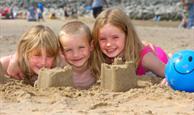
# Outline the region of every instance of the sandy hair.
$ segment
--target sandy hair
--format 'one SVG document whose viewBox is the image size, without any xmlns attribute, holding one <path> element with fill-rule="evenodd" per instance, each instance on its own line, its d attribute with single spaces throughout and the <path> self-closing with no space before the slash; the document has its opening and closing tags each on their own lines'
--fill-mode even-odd
<svg viewBox="0 0 194 115">
<path fill-rule="evenodd" d="M 61 29 L 59 33 L 59 39 L 61 39 L 64 34 L 70 34 L 68 35 L 77 34 L 83 35 L 82 34 L 86 35 L 87 38 L 90 45 L 91 46 L 93 47 L 92 37 L 90 28 L 84 23 L 80 21 L 74 20 L 72 21 L 70 21 L 64 24 Z M 97 71 L 96 67 L 94 65 L 95 61 L 94 63 L 95 60 L 94 59 L 93 52 L 91 52 L 90 57 L 88 61 L 88 66 L 91 70 L 95 77 L 98 78 Z M 63 48 L 61 44 L 60 43 L 61 49 L 63 52 Z"/>
<path fill-rule="evenodd" d="M 64 24 L 61 29 L 59 33 L 59 39 L 65 34 L 83 34 L 83 32 L 85 33 L 89 41 L 89 43 L 91 42 L 92 38 L 91 32 L 89 27 L 84 23 L 80 21 L 74 20 L 75 21 L 70 21 Z"/>
<path fill-rule="evenodd" d="M 125 13 L 125 12 L 118 8 L 109 8 L 100 13 L 96 19 L 96 21 L 93 28 L 92 34 L 94 45 L 94 54 L 96 58 L 97 63 L 100 64 L 103 62 L 107 62 L 106 58 L 107 59 L 108 57 L 103 54 L 100 48 L 98 39 L 99 37 L 99 30 L 106 24 L 110 24 L 116 27 L 117 27 L 124 32 L 126 36 L 126 40 L 124 50 L 124 60 L 128 61 L 131 60 L 135 62 L 137 66 L 137 64 L 139 60 L 139 53 L 142 48 L 142 44 L 130 19 Z M 97 66 L 100 67 L 100 65 Z M 100 72 L 100 69 L 99 70 Z"/>
<path fill-rule="evenodd" d="M 22 35 L 17 46 L 16 55 L 18 60 L 18 64 L 24 74 L 24 77 L 27 77 L 27 79 L 31 79 L 28 77 L 31 77 L 33 74 L 30 70 L 28 58 L 29 58 L 29 54 L 34 50 L 41 48 L 45 48 L 47 52 L 49 55 L 54 57 L 56 62 L 59 51 L 60 46 L 59 45 L 57 36 L 55 34 L 49 27 L 41 25 L 37 25 L 32 27 Z M 56 64 L 52 66 L 54 66 L 57 64 L 55 63 Z"/>
</svg>

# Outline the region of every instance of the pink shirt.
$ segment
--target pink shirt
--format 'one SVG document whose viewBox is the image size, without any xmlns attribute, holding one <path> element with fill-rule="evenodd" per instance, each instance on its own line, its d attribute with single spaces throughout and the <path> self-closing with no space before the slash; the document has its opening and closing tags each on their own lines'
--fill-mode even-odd
<svg viewBox="0 0 194 115">
<path fill-rule="evenodd" d="M 87 89 L 92 85 L 94 84 L 96 80 L 94 76 L 90 70 L 89 68 L 88 70 L 87 70 L 84 72 L 80 74 L 81 73 L 75 73 L 74 71 L 73 76 L 73 82 L 75 87 L 81 89 Z"/>
<path fill-rule="evenodd" d="M 159 47 L 155 46 L 153 46 L 154 48 L 155 49 L 151 48 L 148 44 L 147 46 L 143 46 L 145 47 L 140 51 L 140 61 L 136 71 L 137 76 L 138 75 L 144 75 L 148 70 L 147 69 L 143 67 L 142 62 L 143 57 L 148 53 L 151 52 L 157 56 L 157 58 L 166 64 L 168 61 L 168 57 L 166 53 L 165 54 L 164 50 Z"/>
</svg>

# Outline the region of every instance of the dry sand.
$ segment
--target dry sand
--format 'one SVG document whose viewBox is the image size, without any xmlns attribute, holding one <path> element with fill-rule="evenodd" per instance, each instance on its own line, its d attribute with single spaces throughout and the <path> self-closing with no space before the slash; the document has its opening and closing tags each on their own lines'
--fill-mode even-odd
<svg viewBox="0 0 194 115">
<path fill-rule="evenodd" d="M 88 114 L 95 115 L 101 114 L 106 115 L 152 115 L 194 115 L 194 93 L 190 93 L 175 91 L 168 87 L 161 87 L 157 84 L 150 81 L 156 81 L 150 78 L 151 77 L 155 78 L 153 74 L 148 74 L 144 81 L 140 82 L 141 86 L 140 88 L 132 89 L 126 92 L 109 92 L 101 89 L 99 82 L 90 89 L 88 90 L 77 90 L 73 88 L 68 87 L 64 87 L 41 89 L 35 88 L 24 84 L 20 81 L 11 80 L 5 84 L 0 84 L 0 115 L 69 115 L 76 114 L 80 115 L 84 115 Z M 148 21 L 144 22 L 140 21 L 134 21 L 136 28 L 141 39 L 159 45 L 169 53 L 173 53 L 182 49 L 194 49 L 194 30 L 178 29 L 174 26 L 177 26 L 177 22 L 168 22 L 156 23 Z M 14 52 L 16 47 L 17 42 L 21 33 L 31 26 L 39 23 L 50 26 L 56 33 L 65 21 L 61 20 L 48 20 L 45 22 L 28 22 L 24 20 L 0 20 L 0 57 L 10 54 Z M 91 26 L 92 26 L 93 20 L 81 19 Z"/>
</svg>

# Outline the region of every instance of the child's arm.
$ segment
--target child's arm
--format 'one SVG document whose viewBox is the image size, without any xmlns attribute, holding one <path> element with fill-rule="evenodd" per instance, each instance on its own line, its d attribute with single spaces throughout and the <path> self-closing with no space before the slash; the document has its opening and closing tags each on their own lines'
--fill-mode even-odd
<svg viewBox="0 0 194 115">
<path fill-rule="evenodd" d="M 18 79 L 18 80 L 23 79 L 23 75 L 19 68 L 19 66 L 17 64 L 16 60 L 16 56 L 14 55 L 9 55 L 11 56 L 2 57 L 0 60 L 2 64 L 4 70 L 7 75 L 13 78 Z"/>
<path fill-rule="evenodd" d="M 144 57 L 143 56 L 142 63 L 143 67 L 149 70 L 158 75 L 162 77 L 165 77 L 164 72 L 165 68 L 165 64 L 158 59 L 152 52 L 147 53 Z"/>
<path fill-rule="evenodd" d="M 11 59 L 10 58 L 10 62 L 8 66 L 7 71 L 8 75 L 9 75 L 13 78 L 20 80 L 23 79 L 23 73 L 21 71 L 17 62 L 16 55 L 13 55 Z"/>
<path fill-rule="evenodd" d="M 1 56 L 0 61 L 2 65 L 2 67 L 5 73 L 7 74 L 7 69 L 10 62 L 10 60 L 12 56 L 13 55 L 9 55 L 9 56 L 2 57 Z"/>
</svg>

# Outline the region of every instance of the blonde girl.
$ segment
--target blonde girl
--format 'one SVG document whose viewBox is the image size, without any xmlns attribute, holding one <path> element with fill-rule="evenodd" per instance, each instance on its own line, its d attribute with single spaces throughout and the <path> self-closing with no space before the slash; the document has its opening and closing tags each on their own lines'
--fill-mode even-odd
<svg viewBox="0 0 194 115">
<path fill-rule="evenodd" d="M 18 43 L 16 52 L 12 55 L 3 57 L 0 60 L 5 71 L 5 73 L 13 78 L 20 80 L 24 80 L 31 84 L 33 84 L 36 79 L 37 79 L 37 75 L 40 69 L 44 67 L 45 68 L 51 68 L 55 66 L 56 66 L 56 62 L 60 46 L 59 45 L 57 37 L 55 34 L 49 27 L 41 25 L 36 25 L 31 28 L 22 35 Z"/>
<path fill-rule="evenodd" d="M 63 55 L 65 60 L 68 64 L 72 66 L 73 72 L 73 79 L 74 87 L 80 89 L 87 89 L 95 83 L 96 79 L 96 75 L 95 73 L 96 71 L 92 64 L 94 63 L 93 54 L 92 55 L 93 48 L 92 41 L 91 32 L 88 26 L 80 21 L 69 21 L 71 22 L 67 22 L 61 29 L 59 35 L 59 40 L 61 45 L 62 55 Z"/>
<path fill-rule="evenodd" d="M 98 71 L 100 71 L 100 65 L 102 62 L 109 63 L 109 64 L 113 62 L 114 58 L 118 57 L 122 57 L 123 61 L 127 61 L 131 60 L 135 62 L 136 68 L 136 72 L 138 75 L 142 75 L 146 73 L 147 71 L 151 71 L 158 75 L 159 76 L 164 77 L 164 72 L 165 64 L 168 60 L 167 56 L 164 51 L 160 48 L 156 46 L 149 44 L 142 43 L 138 36 L 132 23 L 131 22 L 130 18 L 120 9 L 116 8 L 109 8 L 111 9 L 107 9 L 100 14 L 96 19 L 92 32 L 94 44 L 94 54 L 96 58 L 96 61 L 98 65 Z"/>
</svg>

